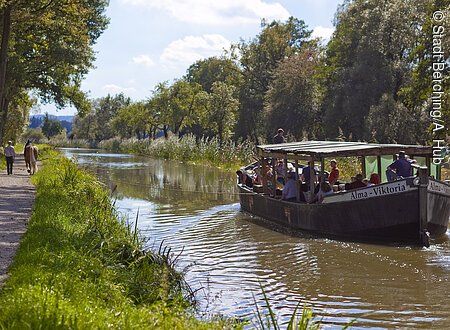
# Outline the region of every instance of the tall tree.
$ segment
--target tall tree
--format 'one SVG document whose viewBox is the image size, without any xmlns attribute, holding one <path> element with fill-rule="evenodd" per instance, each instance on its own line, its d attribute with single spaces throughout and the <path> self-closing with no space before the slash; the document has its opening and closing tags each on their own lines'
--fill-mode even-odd
<svg viewBox="0 0 450 330">
<path fill-rule="evenodd" d="M 285 132 L 289 133 L 299 140 L 305 137 L 313 138 L 320 134 L 322 129 L 319 116 L 321 96 L 317 74 L 317 68 L 320 62 L 320 48 L 311 44 L 307 47 L 303 47 L 298 53 L 281 61 L 279 65 L 274 71 L 273 79 L 267 92 L 265 98 L 265 107 L 264 114 L 266 125 L 267 136 L 268 140 L 279 127 L 283 127 Z"/>
<path fill-rule="evenodd" d="M 111 126 L 112 120 L 122 108 L 127 107 L 131 104 L 131 98 L 127 97 L 122 93 L 112 96 L 109 93 L 106 97 L 98 98 L 92 102 L 92 111 L 94 112 L 96 121 L 96 126 L 95 137 L 96 141 L 106 140 L 111 138 L 115 135 Z"/>
<path fill-rule="evenodd" d="M 233 96 L 235 88 L 223 82 L 215 82 L 212 87 L 210 95 L 210 104 L 208 116 L 209 118 L 209 125 L 218 136 L 220 143 L 231 137 L 236 121 L 235 119 L 239 105 L 239 101 Z"/>
<path fill-rule="evenodd" d="M 355 140 L 368 140 L 372 138 L 373 127 L 370 127 L 368 120 L 370 109 L 383 109 L 376 106 L 383 104 L 390 104 L 388 100 L 392 100 L 396 103 L 401 103 L 391 109 L 402 109 L 405 105 L 408 111 L 415 111 L 404 103 L 400 95 L 401 88 L 411 80 L 411 68 L 415 65 L 411 58 L 411 54 L 418 42 L 424 20 L 425 4 L 428 0 L 420 2 L 412 0 L 394 0 L 390 1 L 380 0 L 346 0 L 336 15 L 336 29 L 327 51 L 327 66 L 330 74 L 327 81 L 328 89 L 324 104 L 326 111 L 325 123 L 328 136 L 334 139 L 338 134 L 340 128 L 346 137 L 350 137 Z"/>
<path fill-rule="evenodd" d="M 223 57 L 224 58 L 213 57 L 200 60 L 191 65 L 188 69 L 185 79 L 191 83 L 197 83 L 201 85 L 203 90 L 210 94 L 214 82 L 222 82 L 232 86 L 239 87 L 242 75 L 238 66 L 232 59 Z"/>
<path fill-rule="evenodd" d="M 240 90 L 240 108 L 237 129 L 237 136 L 244 137 L 250 137 L 257 141 L 259 136 L 265 136 L 262 114 L 264 102 L 264 97 L 273 78 L 273 73 L 283 58 L 288 57 L 298 51 L 309 38 L 312 31 L 307 29 L 305 22 L 292 17 L 285 23 L 277 22 L 273 22 L 269 24 L 263 21 L 261 33 L 254 39 L 249 42 L 243 41 L 235 47 L 239 54 L 238 58 L 243 71 L 243 84 Z"/>
<path fill-rule="evenodd" d="M 42 129 L 42 133 L 49 139 L 52 137 L 57 135 L 62 132 L 63 128 L 61 123 L 58 120 L 49 118 L 49 116 L 47 112 L 44 118 Z"/>
<path fill-rule="evenodd" d="M 88 103 L 84 94 L 80 89 L 81 80 L 92 66 L 94 59 L 94 52 L 92 48 L 97 39 L 107 26 L 108 21 L 104 14 L 108 0 L 62 0 L 58 1 L 26 0 L 12 0 L 0 2 L 1 33 L 0 54 L 0 119 L 0 143 L 3 138 L 8 116 L 9 106 L 13 100 L 23 93 L 32 91 L 44 102 L 54 101 L 60 108 L 69 103 L 74 104 L 82 114 L 88 107 Z"/>
</svg>

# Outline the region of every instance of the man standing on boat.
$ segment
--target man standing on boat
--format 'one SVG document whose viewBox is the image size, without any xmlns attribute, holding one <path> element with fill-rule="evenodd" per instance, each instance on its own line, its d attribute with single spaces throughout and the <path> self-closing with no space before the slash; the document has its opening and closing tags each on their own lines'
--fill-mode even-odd
<svg viewBox="0 0 450 330">
<path fill-rule="evenodd" d="M 337 163 L 335 159 L 332 159 L 330 162 L 331 169 L 328 180 L 331 187 L 336 183 L 339 178 L 339 170 L 337 166 Z"/>
<path fill-rule="evenodd" d="M 273 137 L 273 142 L 274 144 L 278 144 L 285 143 L 286 142 L 284 136 L 283 137 L 284 131 L 282 128 L 280 128 L 277 130 L 277 134 Z"/>
<path fill-rule="evenodd" d="M 386 173 L 386 174 L 388 181 L 393 181 L 399 178 L 399 177 L 403 178 L 411 176 L 411 164 L 415 162 L 414 160 L 410 160 L 406 158 L 406 156 L 405 151 L 400 151 L 398 154 L 398 159 L 388 166 Z"/>
</svg>

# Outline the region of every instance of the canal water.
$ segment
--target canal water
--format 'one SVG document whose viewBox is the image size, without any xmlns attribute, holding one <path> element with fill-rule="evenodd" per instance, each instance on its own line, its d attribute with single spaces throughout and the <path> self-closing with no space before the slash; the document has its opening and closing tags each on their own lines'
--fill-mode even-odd
<svg viewBox="0 0 450 330">
<path fill-rule="evenodd" d="M 175 256 L 179 254 L 178 269 L 186 271 L 186 278 L 199 300 L 202 316 L 217 314 L 255 320 L 256 305 L 264 306 L 262 286 L 279 320 L 286 323 L 298 303 L 312 307 L 322 320 L 323 328 L 339 328 L 352 321 L 352 329 L 450 329 L 450 242 L 449 237 L 427 248 L 386 246 L 344 242 L 322 238 L 292 237 L 258 225 L 256 219 L 240 210 L 235 182 L 235 171 L 225 171 L 198 165 L 190 165 L 174 161 L 157 160 L 133 155 L 104 153 L 96 150 L 62 149 L 68 157 L 75 157 L 78 163 L 89 168 L 111 189 L 116 186 L 117 205 L 121 213 L 133 223 L 139 211 L 138 227 L 150 246 L 158 248 L 160 244 L 171 248 Z"/>
</svg>

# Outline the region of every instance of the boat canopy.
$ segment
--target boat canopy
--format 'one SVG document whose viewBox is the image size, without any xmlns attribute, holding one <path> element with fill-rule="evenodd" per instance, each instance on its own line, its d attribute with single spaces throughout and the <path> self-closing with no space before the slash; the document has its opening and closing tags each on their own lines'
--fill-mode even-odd
<svg viewBox="0 0 450 330">
<path fill-rule="evenodd" d="M 407 145 L 395 144 L 380 144 L 361 142 L 320 141 L 304 141 L 289 143 L 260 145 L 256 146 L 259 157 L 270 157 L 285 158 L 303 160 L 320 160 L 321 158 L 359 156 L 377 156 L 398 154 L 398 152 L 403 151 L 410 156 L 433 157 L 433 150 L 432 146 Z"/>
</svg>

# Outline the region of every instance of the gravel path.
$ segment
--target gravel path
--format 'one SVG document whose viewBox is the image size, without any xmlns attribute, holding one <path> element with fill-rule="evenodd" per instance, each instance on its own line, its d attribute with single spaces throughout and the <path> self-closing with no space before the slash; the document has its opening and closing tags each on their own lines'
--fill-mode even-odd
<svg viewBox="0 0 450 330">
<path fill-rule="evenodd" d="M 8 268 L 11 263 L 18 248 L 22 236 L 25 232 L 28 221 L 30 219 L 32 207 L 35 197 L 35 188 L 31 183 L 30 176 L 26 170 L 23 155 L 17 155 L 14 164 L 13 171 L 13 175 L 6 175 L 6 169 L 0 173 L 0 287 L 8 275 Z"/>
</svg>

